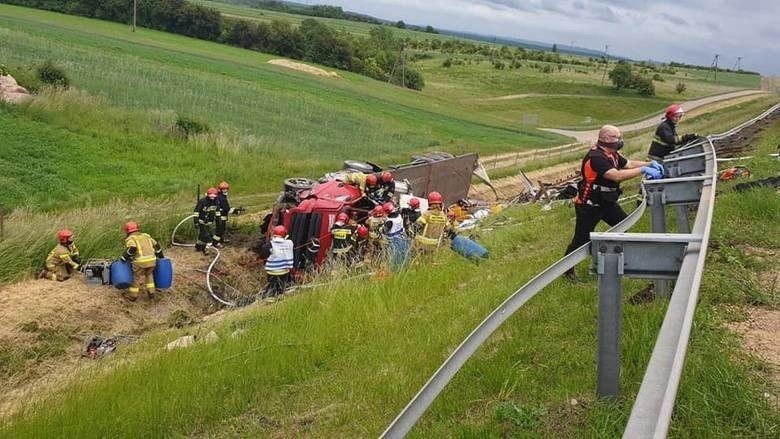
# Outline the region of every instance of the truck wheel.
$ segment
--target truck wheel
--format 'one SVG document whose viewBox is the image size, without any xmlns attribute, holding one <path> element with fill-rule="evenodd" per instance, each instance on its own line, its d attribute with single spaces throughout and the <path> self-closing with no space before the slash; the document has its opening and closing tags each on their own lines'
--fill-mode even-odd
<svg viewBox="0 0 780 439">
<path fill-rule="evenodd" d="M 311 189 L 316 183 L 315 181 L 310 179 L 304 178 L 289 178 L 284 180 L 284 188 L 285 192 L 296 192 L 302 190 Z"/>
</svg>

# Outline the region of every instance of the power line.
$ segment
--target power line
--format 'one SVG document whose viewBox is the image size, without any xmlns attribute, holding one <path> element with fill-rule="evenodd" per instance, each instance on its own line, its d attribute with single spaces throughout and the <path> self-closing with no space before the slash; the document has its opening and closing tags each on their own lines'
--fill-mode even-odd
<svg viewBox="0 0 780 439">
<path fill-rule="evenodd" d="M 608 68 L 609 60 L 607 53 L 608 53 L 608 45 L 605 45 L 604 56 L 605 62 L 605 66 L 602 78 L 601 85 L 604 86 L 606 76 Z"/>
</svg>

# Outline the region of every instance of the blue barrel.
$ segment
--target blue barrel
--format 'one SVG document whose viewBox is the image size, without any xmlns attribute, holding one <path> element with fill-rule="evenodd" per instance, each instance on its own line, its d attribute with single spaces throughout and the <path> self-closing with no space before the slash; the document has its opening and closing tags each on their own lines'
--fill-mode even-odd
<svg viewBox="0 0 780 439">
<path fill-rule="evenodd" d="M 163 289 L 169 288 L 172 286 L 173 278 L 173 272 L 172 261 L 168 258 L 159 258 L 157 260 L 153 275 L 156 288 Z"/>
<path fill-rule="evenodd" d="M 455 236 L 452 240 L 451 248 L 455 251 L 466 258 L 473 259 L 488 258 L 488 251 L 483 247 L 468 237 L 459 236 Z"/>
<path fill-rule="evenodd" d="M 127 289 L 132 285 L 133 279 L 132 267 L 130 263 L 117 259 L 110 266 L 110 282 L 118 289 Z"/>
</svg>

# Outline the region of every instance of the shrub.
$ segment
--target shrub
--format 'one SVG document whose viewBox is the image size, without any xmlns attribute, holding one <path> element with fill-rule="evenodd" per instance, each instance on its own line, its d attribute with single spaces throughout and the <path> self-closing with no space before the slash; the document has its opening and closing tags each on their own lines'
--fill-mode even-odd
<svg viewBox="0 0 780 439">
<path fill-rule="evenodd" d="M 661 82 L 665 82 L 665 79 L 659 74 L 657 73 L 653 75 L 652 80 L 655 81 Z"/>
<path fill-rule="evenodd" d="M 53 65 L 52 61 L 47 61 L 37 69 L 37 78 L 44 84 L 52 85 L 56 87 L 69 88 L 70 82 L 68 78 L 63 70 Z"/>
<path fill-rule="evenodd" d="M 678 94 L 682 94 L 687 88 L 686 84 L 681 81 L 679 81 L 676 86 L 675 89 Z"/>
<path fill-rule="evenodd" d="M 653 96 L 655 93 L 654 85 L 651 79 L 636 74 L 633 78 L 632 88 L 636 89 L 639 94 L 643 96 Z"/>
<path fill-rule="evenodd" d="M 0 64 L 0 76 L 5 75 L 9 75 L 9 73 L 8 69 L 4 64 Z"/>
<path fill-rule="evenodd" d="M 451 67 L 452 65 L 452 60 L 451 58 L 446 58 L 442 64 L 442 67 L 447 68 Z"/>
<path fill-rule="evenodd" d="M 182 116 L 177 116 L 177 118 L 175 126 L 178 133 L 184 137 L 188 137 L 204 133 L 210 132 L 210 129 L 207 124 L 193 119 Z"/>
</svg>

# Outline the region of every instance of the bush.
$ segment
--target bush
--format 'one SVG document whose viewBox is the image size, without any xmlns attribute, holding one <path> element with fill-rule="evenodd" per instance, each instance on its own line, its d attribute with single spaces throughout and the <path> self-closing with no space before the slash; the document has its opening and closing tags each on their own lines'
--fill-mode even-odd
<svg viewBox="0 0 780 439">
<path fill-rule="evenodd" d="M 652 80 L 655 81 L 661 82 L 665 82 L 665 79 L 659 74 L 657 73 L 653 75 Z"/>
<path fill-rule="evenodd" d="M 70 82 L 63 70 L 53 65 L 52 61 L 47 61 L 37 69 L 37 78 L 44 84 L 52 85 L 56 87 L 69 88 Z"/>
<path fill-rule="evenodd" d="M 675 89 L 678 94 L 682 94 L 687 88 L 686 84 L 681 81 L 679 82 L 678 82 L 675 88 Z"/>
<path fill-rule="evenodd" d="M 651 79 L 636 74 L 633 78 L 632 88 L 636 89 L 639 94 L 643 96 L 653 96 L 655 93 L 654 85 Z"/>
<path fill-rule="evenodd" d="M 9 75 L 9 73 L 8 69 L 4 64 L 0 64 L 0 76 L 5 75 Z"/>
<path fill-rule="evenodd" d="M 204 133 L 210 132 L 210 129 L 207 124 L 193 119 L 182 116 L 177 116 L 177 118 L 175 126 L 178 133 L 184 137 L 188 137 Z"/>
<path fill-rule="evenodd" d="M 446 58 L 442 64 L 442 67 L 447 68 L 451 67 L 452 65 L 452 60 L 451 58 Z"/>
<path fill-rule="evenodd" d="M 633 73 L 631 69 L 631 65 L 624 61 L 619 61 L 615 67 L 609 73 L 609 77 L 616 89 L 619 90 L 622 88 L 631 88 Z"/>
</svg>

